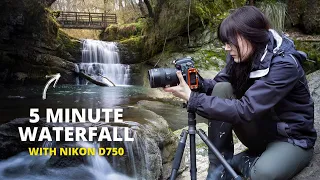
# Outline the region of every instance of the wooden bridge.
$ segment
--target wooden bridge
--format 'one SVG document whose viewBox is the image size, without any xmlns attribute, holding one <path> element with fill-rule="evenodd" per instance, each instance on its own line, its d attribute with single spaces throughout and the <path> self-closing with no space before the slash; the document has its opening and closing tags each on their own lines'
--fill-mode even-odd
<svg viewBox="0 0 320 180">
<path fill-rule="evenodd" d="M 54 15 L 59 23 L 61 24 L 62 28 L 86 29 L 103 29 L 110 25 L 111 24 L 117 24 L 117 19 L 116 14 L 97 13 L 83 12 L 67 12 L 59 11 L 54 13 Z"/>
</svg>

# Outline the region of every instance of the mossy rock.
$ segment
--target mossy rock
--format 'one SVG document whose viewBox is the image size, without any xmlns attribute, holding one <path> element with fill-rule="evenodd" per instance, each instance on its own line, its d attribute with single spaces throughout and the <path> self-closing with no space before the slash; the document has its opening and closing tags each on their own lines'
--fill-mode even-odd
<svg viewBox="0 0 320 180">
<path fill-rule="evenodd" d="M 243 6 L 246 2 L 246 0 L 217 0 L 213 1 L 209 0 L 196 0 L 195 2 L 194 0 L 193 10 L 194 14 L 199 17 L 203 25 L 204 24 L 209 24 L 209 25 L 212 29 L 216 29 L 217 25 L 225 18 L 229 15 L 229 11 L 230 9 L 234 9 Z"/>
<path fill-rule="evenodd" d="M 69 36 L 64 32 L 60 30 L 59 30 L 57 34 L 56 40 L 58 44 L 59 48 L 58 49 L 58 55 L 63 58 L 73 62 L 80 62 L 81 60 L 82 53 L 81 52 L 81 47 L 82 45 L 80 41 L 76 39 L 74 39 Z"/>
<path fill-rule="evenodd" d="M 317 70 L 320 69 L 320 42 L 311 42 L 295 40 L 296 49 L 299 50 L 306 52 L 308 55 L 308 59 L 313 60 L 311 61 L 304 61 L 303 64 L 304 69 L 307 74 L 308 74 Z"/>
<path fill-rule="evenodd" d="M 222 69 L 225 64 L 223 60 L 224 59 L 225 59 L 226 54 L 224 50 L 221 49 L 223 48 L 214 48 L 216 49 L 208 50 L 200 50 L 195 53 L 195 66 L 201 69 L 207 70 L 213 67 L 214 67 L 215 70 L 219 70 Z"/>
<path fill-rule="evenodd" d="M 295 0 L 289 0 L 287 4 L 287 17 L 286 23 L 287 27 L 291 28 L 292 26 L 298 28 L 308 34 L 320 34 L 320 4 L 319 0 L 311 0 L 307 1 Z"/>
<path fill-rule="evenodd" d="M 127 39 L 129 39 L 133 36 L 139 36 L 142 34 L 142 30 L 144 25 L 144 22 L 140 20 L 138 22 L 134 23 L 118 25 L 112 25 L 106 28 L 104 32 L 100 36 L 102 40 L 109 41 L 119 41 Z"/>
<path fill-rule="evenodd" d="M 120 55 L 121 63 L 126 64 L 134 64 L 139 63 L 146 60 L 143 50 L 144 46 L 145 37 L 143 36 L 134 36 L 130 38 L 120 41 L 118 46 L 120 53 L 119 52 Z"/>
</svg>

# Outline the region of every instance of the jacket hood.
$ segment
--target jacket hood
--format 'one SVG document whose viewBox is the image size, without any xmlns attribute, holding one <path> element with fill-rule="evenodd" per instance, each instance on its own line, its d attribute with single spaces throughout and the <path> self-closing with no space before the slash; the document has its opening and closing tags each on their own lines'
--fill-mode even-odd
<svg viewBox="0 0 320 180">
<path fill-rule="evenodd" d="M 274 56 L 278 56 L 286 54 L 288 54 L 294 58 L 302 59 L 303 57 L 295 48 L 294 43 L 292 40 L 287 37 L 283 35 L 282 36 L 278 34 L 275 30 L 271 29 L 269 29 L 269 41 L 260 59 L 261 60 L 256 60 L 254 63 L 254 69 L 250 74 L 250 78 L 259 78 L 264 76 L 268 74 L 271 61 Z"/>
</svg>

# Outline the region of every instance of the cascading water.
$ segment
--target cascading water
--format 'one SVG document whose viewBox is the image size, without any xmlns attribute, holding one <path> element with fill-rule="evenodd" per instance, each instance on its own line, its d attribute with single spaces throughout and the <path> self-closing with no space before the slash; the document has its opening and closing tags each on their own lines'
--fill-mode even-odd
<svg viewBox="0 0 320 180">
<path fill-rule="evenodd" d="M 139 142 L 135 143 L 123 142 L 129 157 L 129 164 L 121 165 L 120 164 L 111 166 L 106 157 L 98 155 L 97 149 L 100 147 L 100 143 L 78 142 L 75 145 L 86 148 L 96 148 L 96 155 L 85 157 L 87 163 L 83 164 L 77 164 L 77 166 L 63 167 L 50 167 L 50 161 L 52 157 L 48 155 L 46 156 L 30 156 L 27 152 L 23 152 L 0 163 L 0 180 L 16 180 L 20 179 L 29 180 L 54 180 L 58 179 L 63 180 L 74 180 L 78 179 L 89 180 L 112 180 L 116 179 L 127 180 L 132 180 L 139 179 L 143 180 L 147 179 L 147 175 L 142 168 L 138 173 L 136 168 L 137 164 L 141 164 L 145 167 L 146 160 L 145 153 L 142 152 L 146 150 L 143 144 L 143 147 Z M 52 148 L 57 147 L 55 141 L 51 142 L 45 141 L 41 147 Z M 128 172 L 125 168 L 134 169 L 130 178 L 120 172 Z M 139 161 L 135 163 L 135 158 L 133 155 L 133 149 L 138 151 Z M 118 162 L 124 157 L 119 157 L 113 160 L 113 164 Z M 68 159 L 61 161 L 69 161 Z"/>
<path fill-rule="evenodd" d="M 82 59 L 82 63 L 79 64 L 79 71 L 81 71 L 97 80 L 105 83 L 110 85 L 110 83 L 106 78 L 110 79 L 114 83 L 117 85 L 127 85 L 129 82 L 129 76 L 130 66 L 128 65 L 121 64 L 119 56 L 118 49 L 115 42 L 107 42 L 87 39 L 83 41 Z"/>
</svg>

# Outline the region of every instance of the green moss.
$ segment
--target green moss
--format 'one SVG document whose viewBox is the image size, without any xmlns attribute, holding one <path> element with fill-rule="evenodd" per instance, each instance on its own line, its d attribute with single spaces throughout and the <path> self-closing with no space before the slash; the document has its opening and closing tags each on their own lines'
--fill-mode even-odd
<svg viewBox="0 0 320 180">
<path fill-rule="evenodd" d="M 133 36 L 129 38 L 121 41 L 119 41 L 119 43 L 125 46 L 129 51 L 134 53 L 136 56 L 135 58 L 139 61 L 143 61 L 145 58 L 145 54 L 143 50 L 144 46 L 145 37 L 143 36 Z"/>
<path fill-rule="evenodd" d="M 295 40 L 296 49 L 299 50 L 306 52 L 308 55 L 308 59 L 313 60 L 311 61 L 307 61 L 303 62 L 303 66 L 306 73 L 308 74 L 317 70 L 320 69 L 320 42 L 311 42 Z M 312 62 L 313 61 L 315 62 Z"/>
<path fill-rule="evenodd" d="M 142 36 L 134 36 L 130 37 L 129 39 L 127 39 L 120 41 L 120 43 L 126 45 L 134 47 L 141 48 L 142 44 L 143 46 L 143 41 L 144 37 Z"/>
<path fill-rule="evenodd" d="M 225 18 L 229 15 L 229 9 L 231 9 L 239 7 L 244 5 L 246 1 L 244 0 L 235 0 L 237 1 L 231 0 L 217 0 L 213 1 L 209 0 L 198 0 L 194 1 L 194 8 L 193 12 L 201 19 L 202 23 L 202 24 L 206 25 L 207 24 L 214 29 L 216 29 L 217 25 Z"/>
<path fill-rule="evenodd" d="M 58 42 L 60 42 L 64 46 L 69 49 L 72 48 L 78 48 L 78 44 L 80 43 L 77 42 L 72 40 L 71 37 L 70 37 L 64 32 L 59 29 L 58 32 L 57 38 Z"/>
<path fill-rule="evenodd" d="M 52 22 L 56 27 L 60 27 L 60 25 L 57 21 L 55 17 L 55 11 L 53 11 L 53 10 L 49 8 L 45 8 L 45 13 L 48 15 L 46 16 L 48 20 Z"/>
<path fill-rule="evenodd" d="M 73 39 L 64 32 L 63 31 L 59 29 L 57 35 L 56 40 L 59 45 L 58 52 L 61 57 L 64 57 L 65 53 L 65 52 L 69 52 L 73 57 L 78 58 L 79 58 L 79 53 L 81 46 L 81 44 L 79 40 L 75 39 Z"/>
<path fill-rule="evenodd" d="M 218 61 L 220 61 L 223 59 L 225 59 L 226 55 L 225 51 L 224 51 L 221 49 L 216 49 L 214 50 L 202 50 L 198 51 L 197 56 L 195 59 L 195 65 L 197 68 L 204 69 L 208 70 L 209 69 L 213 67 L 218 70 L 220 69 Z"/>
<path fill-rule="evenodd" d="M 144 27 L 144 21 L 140 20 L 138 22 L 134 23 L 118 25 L 112 25 L 106 28 L 101 37 L 103 40 L 112 41 L 124 40 L 132 37 L 133 36 L 140 36 L 142 35 L 142 31 Z"/>
</svg>

